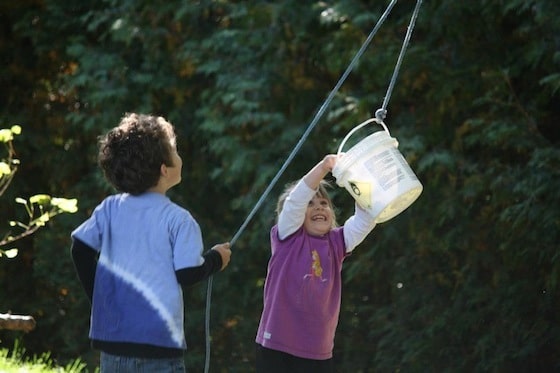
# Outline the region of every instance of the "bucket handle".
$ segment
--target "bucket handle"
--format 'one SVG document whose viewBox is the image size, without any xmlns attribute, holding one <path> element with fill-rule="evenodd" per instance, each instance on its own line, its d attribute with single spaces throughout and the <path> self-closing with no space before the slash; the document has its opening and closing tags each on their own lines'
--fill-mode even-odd
<svg viewBox="0 0 560 373">
<path fill-rule="evenodd" d="M 383 121 L 376 118 L 370 118 L 353 128 L 345 137 L 342 141 L 337 151 L 337 157 L 339 157 L 342 151 L 343 147 L 351 135 L 358 130 L 363 127 L 372 122 L 375 122 L 381 125 L 390 137 L 390 133 L 387 127 Z"/>
</svg>

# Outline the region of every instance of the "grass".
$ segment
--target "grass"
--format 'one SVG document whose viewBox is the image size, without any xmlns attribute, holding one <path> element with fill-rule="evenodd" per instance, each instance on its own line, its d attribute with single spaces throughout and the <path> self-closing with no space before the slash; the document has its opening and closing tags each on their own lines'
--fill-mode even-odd
<svg viewBox="0 0 560 373">
<path fill-rule="evenodd" d="M 63 367 L 55 364 L 49 353 L 45 353 L 38 356 L 29 357 L 25 357 L 25 349 L 16 341 L 11 352 L 7 349 L 0 349 L 0 373 L 80 373 L 85 372 L 86 364 L 79 359 L 76 360 Z"/>
</svg>

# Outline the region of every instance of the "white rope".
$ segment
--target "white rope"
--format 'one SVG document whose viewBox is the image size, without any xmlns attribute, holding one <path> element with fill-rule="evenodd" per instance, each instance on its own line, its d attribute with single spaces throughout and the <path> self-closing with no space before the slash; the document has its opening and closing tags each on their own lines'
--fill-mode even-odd
<svg viewBox="0 0 560 373">
<path fill-rule="evenodd" d="M 401 64 L 413 31 L 416 20 L 421 6 L 422 0 L 417 0 L 415 8 L 410 20 L 406 35 L 403 42 L 391 80 L 381 108 L 375 112 L 375 116 L 379 121 L 383 121 L 386 117 L 387 111 L 386 109 L 394 87 Z"/>
</svg>

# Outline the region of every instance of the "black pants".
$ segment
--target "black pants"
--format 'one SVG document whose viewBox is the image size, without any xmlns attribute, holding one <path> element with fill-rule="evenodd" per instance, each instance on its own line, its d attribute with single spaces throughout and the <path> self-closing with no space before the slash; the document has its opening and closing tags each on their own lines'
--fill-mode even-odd
<svg viewBox="0 0 560 373">
<path fill-rule="evenodd" d="M 265 348 L 258 344 L 256 344 L 256 373 L 334 373 L 333 359 L 323 360 L 314 360 L 297 357 L 283 352 Z"/>
</svg>

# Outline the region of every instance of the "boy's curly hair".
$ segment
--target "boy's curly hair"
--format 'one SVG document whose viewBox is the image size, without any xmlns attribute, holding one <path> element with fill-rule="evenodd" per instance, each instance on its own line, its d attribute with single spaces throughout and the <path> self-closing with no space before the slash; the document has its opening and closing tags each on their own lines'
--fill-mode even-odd
<svg viewBox="0 0 560 373">
<path fill-rule="evenodd" d="M 99 139 L 99 147 L 98 162 L 106 178 L 118 191 L 137 195 L 144 192 L 158 183 L 160 177 L 161 165 L 173 166 L 172 153 L 176 143 L 176 137 L 173 126 L 163 118 L 150 115 L 131 113 L 127 113 L 121 120 L 118 126 L 112 129 L 105 135 Z"/>
</svg>

